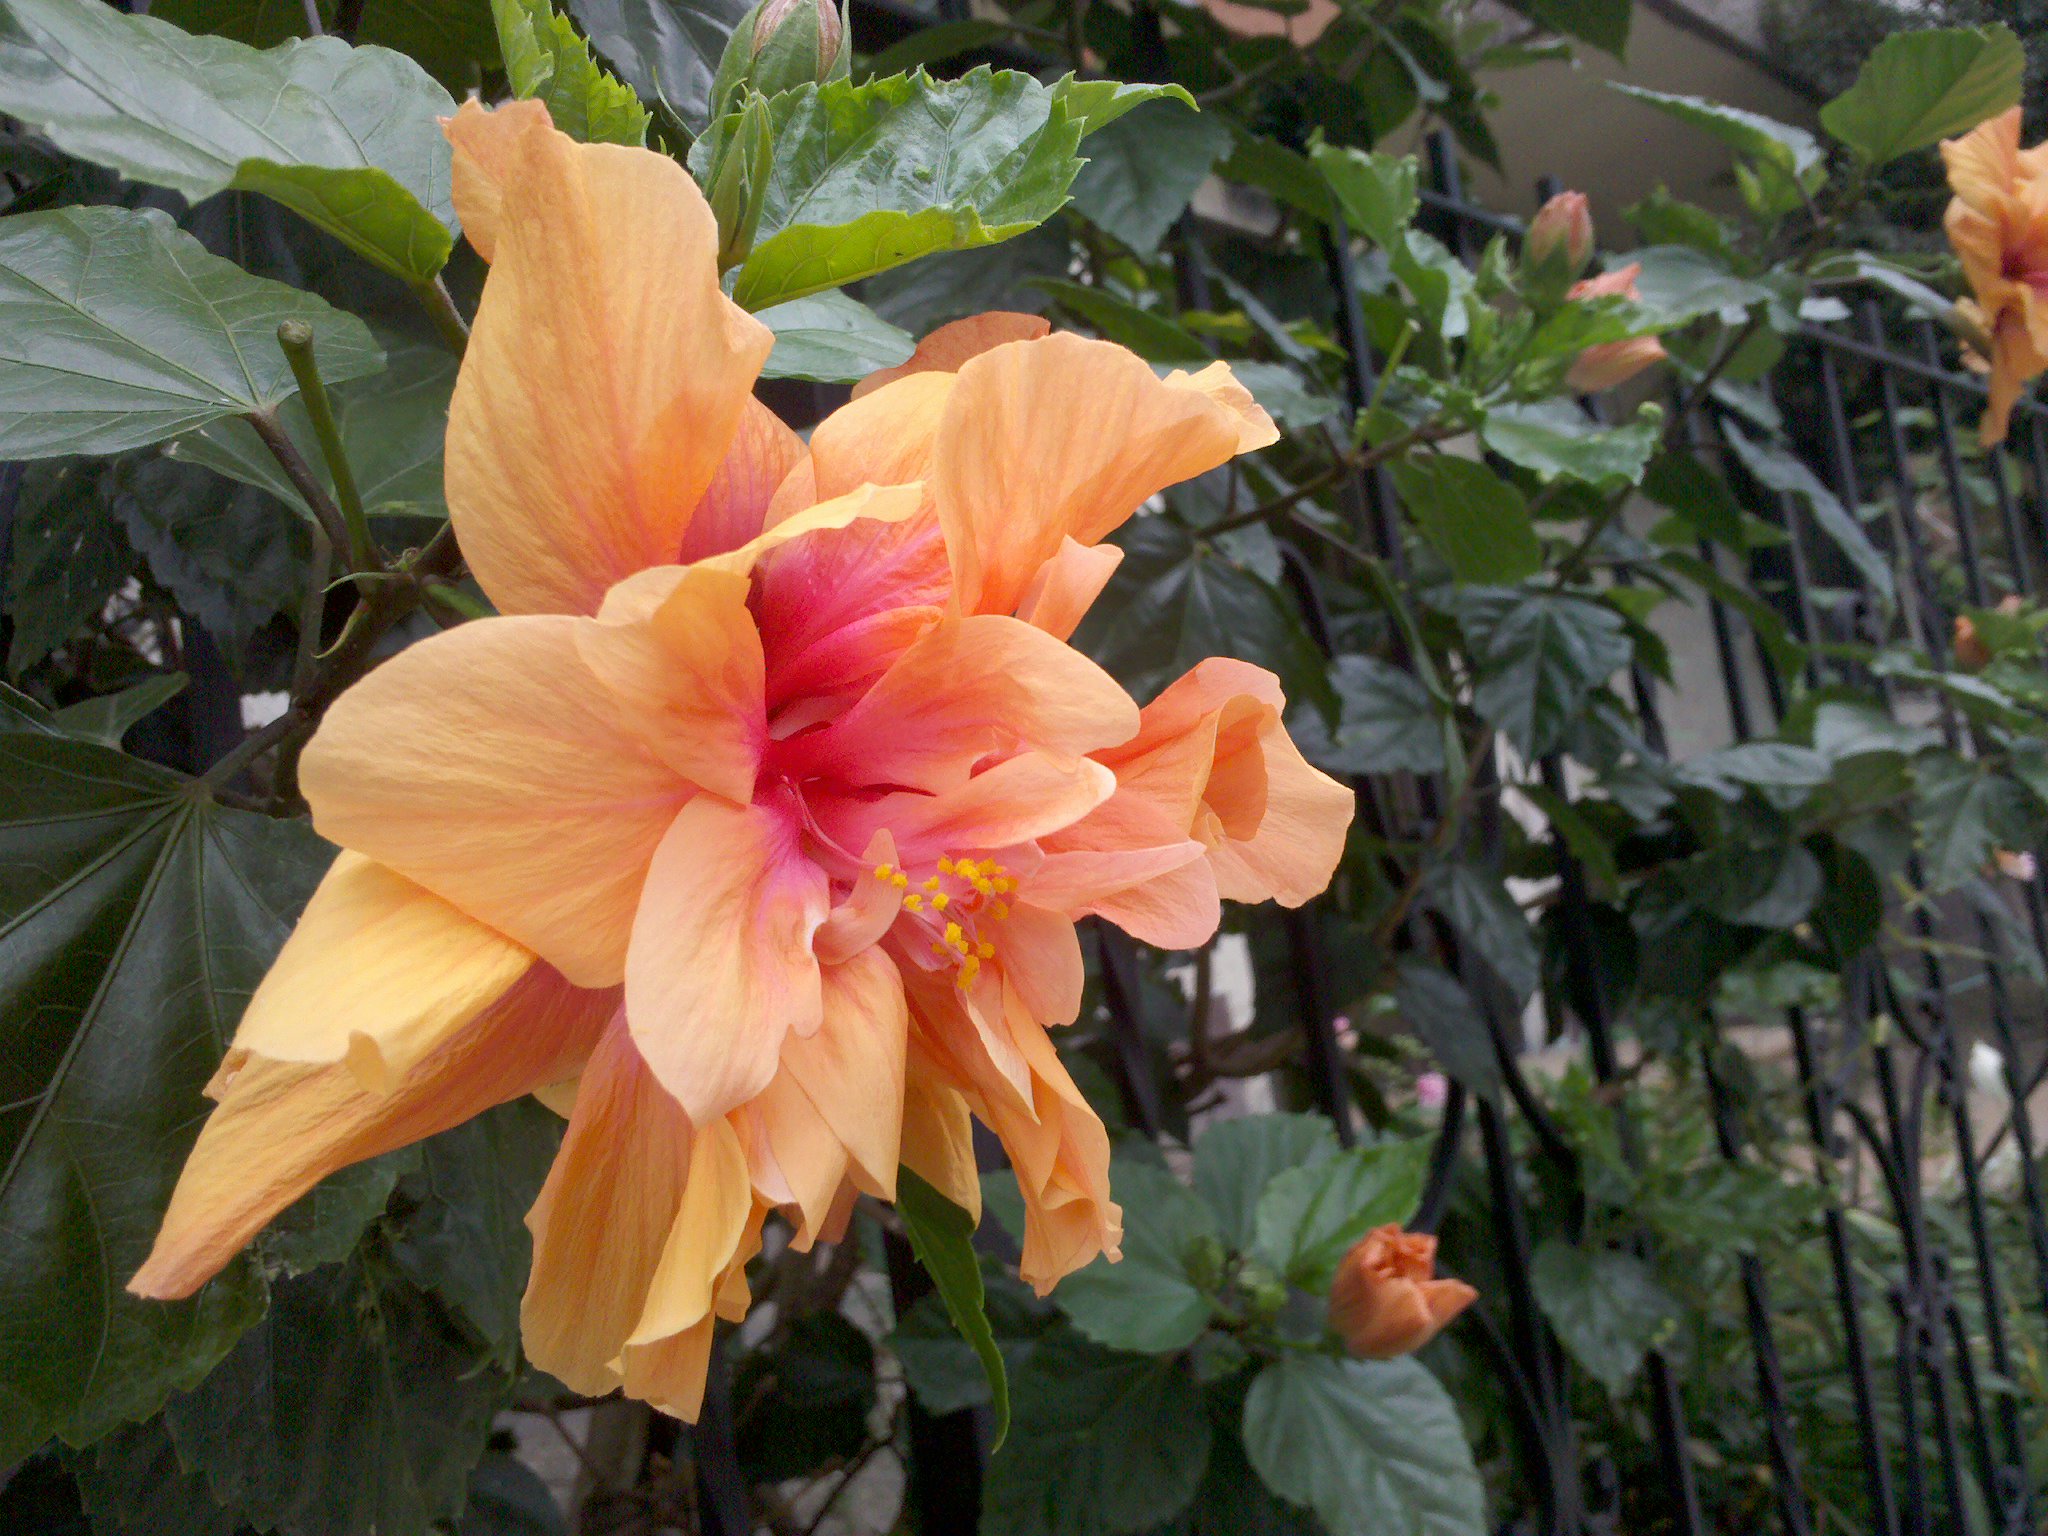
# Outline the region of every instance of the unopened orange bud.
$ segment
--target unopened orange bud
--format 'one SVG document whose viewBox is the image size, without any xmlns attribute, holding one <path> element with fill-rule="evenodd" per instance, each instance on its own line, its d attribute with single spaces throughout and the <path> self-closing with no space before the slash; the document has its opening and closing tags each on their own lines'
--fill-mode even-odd
<svg viewBox="0 0 2048 1536">
<path fill-rule="evenodd" d="M 1329 1294 L 1329 1322 L 1352 1356 L 1386 1360 L 1421 1348 L 1476 1299 L 1478 1292 L 1461 1280 L 1434 1278 L 1437 1239 L 1432 1235 L 1406 1232 L 1391 1223 L 1368 1232 L 1342 1259 Z"/>
<path fill-rule="evenodd" d="M 1974 672 L 1980 670 L 1992 661 L 1992 653 L 1979 634 L 1973 621 L 1967 616 L 1957 616 L 1954 622 L 1952 648 L 1955 661 L 1963 670 Z"/>
<path fill-rule="evenodd" d="M 1567 387 L 1579 394 L 1596 394 L 1620 385 L 1668 356 L 1655 336 L 1642 336 L 1588 347 L 1575 358 L 1566 376 Z M 1573 284 L 1566 297 L 1571 301 L 1615 296 L 1633 301 L 1639 298 L 1636 282 L 1641 264 L 1632 264 Z"/>
<path fill-rule="evenodd" d="M 1533 218 L 1525 234 L 1523 247 L 1524 261 L 1532 265 L 1544 263 L 1560 257 L 1573 276 L 1583 271 L 1593 254 L 1595 233 L 1587 198 L 1580 192 L 1567 191 L 1550 198 Z"/>
</svg>

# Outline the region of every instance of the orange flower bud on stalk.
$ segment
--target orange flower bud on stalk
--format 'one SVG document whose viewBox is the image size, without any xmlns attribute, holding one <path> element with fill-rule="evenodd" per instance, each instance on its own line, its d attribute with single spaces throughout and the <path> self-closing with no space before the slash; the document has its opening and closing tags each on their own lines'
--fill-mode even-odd
<svg viewBox="0 0 2048 1536">
<path fill-rule="evenodd" d="M 1666 357 L 1665 350 L 1655 336 L 1641 336 L 1588 347 L 1574 360 L 1566 376 L 1566 385 L 1577 394 L 1595 394 L 1618 386 Z M 1574 301 L 1616 296 L 1633 301 L 1639 298 L 1636 282 L 1641 270 L 1640 264 L 1633 264 L 1573 284 L 1566 297 Z"/>
<path fill-rule="evenodd" d="M 1956 664 L 1965 671 L 1979 671 L 1990 663 L 1993 655 L 1978 633 L 1974 622 L 1967 616 L 1958 615 L 1954 621 L 1952 648 Z"/>
<path fill-rule="evenodd" d="M 1434 1278 L 1436 1239 L 1433 1235 L 1406 1232 L 1391 1223 L 1372 1230 L 1346 1254 L 1333 1281 L 1329 1297 L 1329 1321 L 1351 1355 L 1362 1358 L 1388 1359 L 1420 1349 L 1477 1298 L 1477 1290 L 1460 1280 Z"/>
<path fill-rule="evenodd" d="M 1538 266 L 1560 258 L 1573 277 L 1582 272 L 1593 254 L 1595 234 L 1587 198 L 1580 192 L 1567 191 L 1550 198 L 1534 216 L 1524 237 L 1523 256 L 1525 264 Z"/>
</svg>

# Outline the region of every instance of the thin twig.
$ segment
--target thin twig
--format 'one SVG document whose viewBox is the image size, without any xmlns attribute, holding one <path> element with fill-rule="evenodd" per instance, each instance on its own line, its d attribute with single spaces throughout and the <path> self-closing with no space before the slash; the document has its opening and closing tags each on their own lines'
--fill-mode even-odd
<svg viewBox="0 0 2048 1536">
<path fill-rule="evenodd" d="M 314 521 L 308 525 L 313 548 L 306 575 L 307 585 L 298 616 L 299 631 L 295 659 L 289 687 L 291 699 L 303 698 L 311 684 L 317 659 L 333 553 L 331 541 L 321 525 Z"/>
<path fill-rule="evenodd" d="M 364 507 L 345 449 L 329 395 L 316 365 L 313 328 L 302 320 L 286 320 L 278 326 L 277 338 L 300 388 L 301 397 L 331 479 L 348 538 L 349 563 L 352 570 L 379 570 L 383 567 L 372 539 Z"/>
<path fill-rule="evenodd" d="M 265 408 L 247 414 L 244 419 L 248 421 L 326 533 L 332 547 L 343 550 L 350 547 L 349 531 L 340 509 L 313 473 L 291 438 L 279 422 L 273 409 Z"/>
<path fill-rule="evenodd" d="M 465 354 L 471 328 L 457 308 L 441 277 L 437 276 L 411 285 L 413 293 L 419 299 L 443 344 L 459 359 Z"/>
</svg>

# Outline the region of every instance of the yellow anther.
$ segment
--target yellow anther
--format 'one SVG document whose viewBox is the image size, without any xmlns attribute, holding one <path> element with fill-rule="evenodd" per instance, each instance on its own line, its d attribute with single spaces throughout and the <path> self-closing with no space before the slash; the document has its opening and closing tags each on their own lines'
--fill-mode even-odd
<svg viewBox="0 0 2048 1536">
<path fill-rule="evenodd" d="M 943 957 L 951 953 L 947 945 L 937 940 L 931 942 L 931 951 L 934 956 Z"/>
<path fill-rule="evenodd" d="M 1010 909 L 1007 903 L 1000 900 L 993 901 L 991 910 L 995 919 L 999 921 L 1007 918 L 1010 914 Z"/>
<path fill-rule="evenodd" d="M 902 889 L 906 888 L 908 884 L 908 876 L 902 872 L 898 871 L 889 877 L 891 883 L 895 888 Z"/>
<path fill-rule="evenodd" d="M 990 941 L 982 940 L 977 943 L 976 952 L 980 959 L 990 959 L 994 957 L 995 947 Z"/>
<path fill-rule="evenodd" d="M 972 985 L 978 973 L 980 960 L 970 956 L 963 963 L 960 968 L 957 979 L 957 985 L 964 989 Z"/>
<path fill-rule="evenodd" d="M 963 929 L 958 922 L 948 922 L 943 935 L 945 943 L 957 949 L 964 941 Z"/>
<path fill-rule="evenodd" d="M 997 879 L 993 882 L 995 891 L 1004 894 L 1008 894 L 1016 889 L 1017 883 L 1014 879 L 1006 876 Z"/>
<path fill-rule="evenodd" d="M 932 896 L 932 905 L 934 909 L 942 911 L 946 909 L 950 902 L 950 897 L 942 892 Z"/>
<path fill-rule="evenodd" d="M 985 897 L 992 895 L 994 891 L 994 885 L 990 880 L 977 874 L 972 881 L 973 888 L 981 895 Z"/>
<path fill-rule="evenodd" d="M 935 875 L 922 882 L 923 889 L 928 892 L 937 892 L 941 887 L 941 880 L 939 876 Z"/>
<path fill-rule="evenodd" d="M 903 903 L 904 908 L 912 912 L 920 912 L 923 908 L 923 897 L 915 892 L 904 898 Z"/>
<path fill-rule="evenodd" d="M 894 873 L 894 866 L 890 863 L 885 862 L 875 867 L 873 873 L 878 879 L 889 880 Z"/>
<path fill-rule="evenodd" d="M 949 857 L 941 856 L 937 862 L 937 868 L 941 874 L 955 874 L 955 867 L 953 862 Z"/>
</svg>

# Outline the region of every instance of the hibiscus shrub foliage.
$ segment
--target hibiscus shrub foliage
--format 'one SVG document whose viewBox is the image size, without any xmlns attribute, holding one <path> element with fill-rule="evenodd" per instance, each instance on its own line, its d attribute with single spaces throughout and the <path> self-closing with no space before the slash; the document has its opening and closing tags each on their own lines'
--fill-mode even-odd
<svg viewBox="0 0 2048 1536">
<path fill-rule="evenodd" d="M 1770 1480 L 1733 1321 L 1737 1265 L 1759 1259 L 1817 1289 L 1817 1212 L 1786 1089 L 1728 1045 L 1724 1027 L 1839 1000 L 1844 979 L 1954 941 L 1907 917 L 1960 899 L 2007 964 L 2035 955 L 2008 876 L 2048 843 L 2041 630 L 2008 549 L 1924 573 L 1810 467 L 1785 340 L 1863 300 L 1938 319 L 1994 367 L 1992 432 L 2041 358 L 1999 245 L 2025 57 L 2001 26 L 1898 34 L 1809 128 L 1641 89 L 1634 104 L 1722 145 L 1739 197 L 1717 212 L 1659 193 L 1629 211 L 1636 252 L 1604 262 L 1580 197 L 1471 249 L 1428 214 L 1411 129 L 1493 162 L 1487 79 L 1532 60 L 1627 46 L 1630 0 L 1528 0 L 1508 27 L 1451 0 L 1351 5 L 1289 39 L 1196 8 L 1031 0 L 875 40 L 804 0 L 314 0 L 294 5 L 0 0 L 0 1513 L 10 1529 L 340 1536 L 564 1531 L 561 1489 L 580 1488 L 582 1529 L 729 1529 L 735 1490 L 771 1530 L 892 1529 L 899 1487 L 977 1486 L 987 1533 L 1486 1532 L 1533 1498 L 1505 1379 L 1511 1331 L 1546 1327 L 1569 1363 L 1572 1416 L 1637 1489 L 1654 1482 L 1645 1359 L 1690 1360 L 1703 1494 L 1722 1530 L 1761 1521 Z M 660 815 L 716 855 L 625 920 L 686 933 L 733 990 L 672 979 L 688 1040 L 624 1022 L 640 962 L 605 947 L 618 896 L 546 885 L 555 842 L 630 840 L 647 807 L 606 780 L 607 698 L 547 683 L 556 618 L 585 613 L 579 677 L 649 689 L 695 667 L 704 692 L 622 753 L 710 788 Z M 1754 642 L 1770 733 L 1675 758 L 1638 707 L 1680 676 L 1661 617 L 1712 603 Z M 1539 1318 L 1511 1318 L 1486 1204 L 1416 1074 L 1476 1102 L 1533 1094 L 1529 1136 L 1494 1151 L 1524 1176 Z M 957 415 L 857 408 L 953 380 L 999 343 L 1119 373 L 1117 404 L 1037 435 L 1029 378 Z M 781 1010 L 782 881 L 816 880 L 795 948 L 832 998 L 875 982 L 881 1076 L 846 1074 L 832 1009 L 773 1034 L 704 1000 Z M 1872 187 L 1962 137 L 1955 263 L 1856 250 Z M 518 813 L 489 765 L 437 789 L 437 765 L 509 708 L 560 747 L 509 877 L 481 831 Z M 1624 1030 L 1642 1070 L 1504 1075 L 1512 1020 L 1536 998 Z M 759 619 L 817 643 L 767 651 L 768 689 L 834 678 L 737 745 L 714 716 L 748 671 L 701 637 Z M 1823 1328 L 1786 1346 L 1822 1484 L 1855 1459 Z M 646 519 L 719 409 L 722 433 L 694 486 L 738 531 L 664 546 Z M 1034 642 L 972 638 L 856 722 L 872 677 L 947 624 Z M 792 840 L 851 861 L 794 876 L 728 822 L 775 803 Z M 1188 805 L 1155 837 L 1141 785 L 1199 737 Z M 1731 1161 L 1682 1090 L 1712 1072 L 1757 1149 Z M 1016 674 L 961 740 L 946 691 L 975 668 Z M 1014 829 L 923 846 L 884 810 L 930 790 L 933 826 Z M 537 637 L 473 673 L 429 672 L 432 656 L 510 633 Z M 857 603 L 923 559 L 938 593 L 884 612 Z M 299 952 L 332 940 L 345 961 L 271 969 L 318 888 Z M 1337 1062 L 1313 1061 L 1302 1012 L 1344 1015 Z M 1346 1083 L 1353 1122 L 1307 1113 L 1318 1071 Z M 752 786 L 770 759 L 856 793 Z M 632 291 L 636 273 L 686 256 L 705 281 Z M 429 789 L 433 814 L 396 820 L 379 780 Z M 1221 971 L 1243 960 L 1251 1007 L 1220 1025 Z M 656 1231 L 632 1229 L 650 1164 L 667 1168 Z M 720 402 L 711 373 L 744 355 L 762 382 Z M 523 1291 L 567 1263 L 581 1276 L 551 1309 Z M 1787 509 L 1817 569 L 1787 585 Z M 1035 969 L 996 922 L 1051 931 Z M 734 433 L 759 455 L 705 487 Z M 813 1188 L 797 1120 L 830 1143 Z M 1218 1110 L 1251 1080 L 1277 1112 Z M 1826 1507 L 1864 1515 L 1846 1472 Z"/>
</svg>

